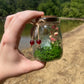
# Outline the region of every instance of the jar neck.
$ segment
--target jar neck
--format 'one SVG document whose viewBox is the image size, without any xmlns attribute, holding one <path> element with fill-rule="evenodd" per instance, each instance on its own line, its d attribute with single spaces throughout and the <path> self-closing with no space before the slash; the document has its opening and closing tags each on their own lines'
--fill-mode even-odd
<svg viewBox="0 0 84 84">
<path fill-rule="evenodd" d="M 58 21 L 46 21 L 42 19 L 40 19 L 38 23 L 40 25 L 46 25 L 44 24 L 48 25 L 59 24 L 61 23 Z"/>
<path fill-rule="evenodd" d="M 44 24 L 53 24 L 51 23 L 56 24 L 54 23 L 59 24 L 60 23 L 59 20 L 60 19 L 55 16 L 43 16 L 45 17 L 41 17 L 38 21 L 38 23 L 39 25 Z"/>
</svg>

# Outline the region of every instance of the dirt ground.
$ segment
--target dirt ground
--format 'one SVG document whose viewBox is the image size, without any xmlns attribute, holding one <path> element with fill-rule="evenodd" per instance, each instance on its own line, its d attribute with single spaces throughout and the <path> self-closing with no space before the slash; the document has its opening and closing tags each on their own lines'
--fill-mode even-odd
<svg viewBox="0 0 84 84">
<path fill-rule="evenodd" d="M 82 25 L 71 31 L 64 34 L 63 35 L 63 55 L 61 59 L 60 60 L 56 60 L 51 62 L 48 62 L 45 67 L 46 68 L 44 68 L 40 70 L 29 73 L 18 77 L 12 78 L 9 79 L 4 82 L 4 84 L 84 84 L 84 24 L 82 24 Z M 27 54 L 25 50 L 25 55 Z"/>
</svg>

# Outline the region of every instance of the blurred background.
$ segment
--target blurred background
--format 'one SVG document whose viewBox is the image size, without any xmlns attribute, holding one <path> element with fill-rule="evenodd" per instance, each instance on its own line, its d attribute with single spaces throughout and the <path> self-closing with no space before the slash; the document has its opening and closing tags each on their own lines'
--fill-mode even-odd
<svg viewBox="0 0 84 84">
<path fill-rule="evenodd" d="M 5 19 L 7 15 L 12 15 L 10 14 L 16 13 L 20 11 L 29 10 L 35 10 L 44 11 L 45 15 L 52 15 L 56 16 L 60 18 L 60 17 L 75 18 L 80 18 L 77 20 L 65 19 L 61 19 L 60 27 L 62 32 L 62 34 L 66 32 L 70 31 L 74 28 L 75 28 L 83 23 L 84 23 L 84 21 L 81 21 L 81 19 L 84 19 L 84 0 L 0 0 L 0 41 L 4 31 L 4 26 L 3 28 L 5 20 Z M 28 24 L 27 24 L 22 34 L 22 38 L 21 39 L 19 48 L 22 49 L 27 48 L 29 46 L 29 42 L 31 38 L 30 35 L 30 31 L 32 27 L 32 25 Z"/>
</svg>

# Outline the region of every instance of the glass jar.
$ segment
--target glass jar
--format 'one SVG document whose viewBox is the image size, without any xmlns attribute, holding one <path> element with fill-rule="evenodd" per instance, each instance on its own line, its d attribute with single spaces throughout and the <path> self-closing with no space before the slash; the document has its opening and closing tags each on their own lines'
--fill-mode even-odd
<svg viewBox="0 0 84 84">
<path fill-rule="evenodd" d="M 50 61 L 61 58 L 63 50 L 62 43 L 62 38 L 60 28 L 60 23 L 58 18 L 54 16 L 45 16 L 38 19 L 38 20 L 34 25 L 34 26 L 31 31 L 31 37 L 32 37 L 30 41 L 30 44 L 33 50 L 33 55 L 35 59 L 45 62 Z"/>
</svg>

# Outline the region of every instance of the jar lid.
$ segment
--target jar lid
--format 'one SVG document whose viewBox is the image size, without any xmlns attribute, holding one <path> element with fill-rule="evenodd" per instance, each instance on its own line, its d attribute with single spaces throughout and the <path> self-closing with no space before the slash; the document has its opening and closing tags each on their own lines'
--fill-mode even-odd
<svg viewBox="0 0 84 84">
<path fill-rule="evenodd" d="M 41 18 L 39 18 L 49 22 L 52 21 L 58 21 L 58 18 L 55 16 L 41 16 Z"/>
</svg>

